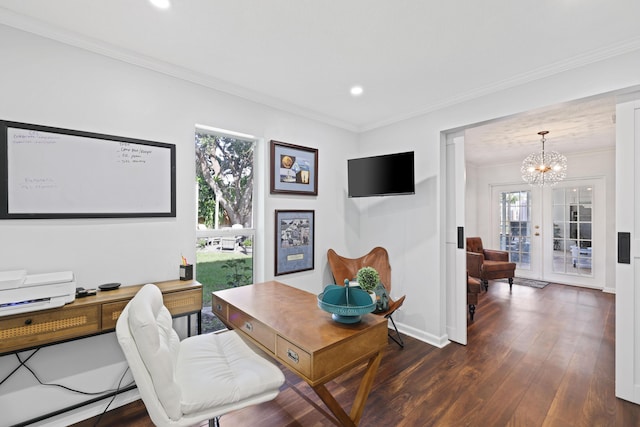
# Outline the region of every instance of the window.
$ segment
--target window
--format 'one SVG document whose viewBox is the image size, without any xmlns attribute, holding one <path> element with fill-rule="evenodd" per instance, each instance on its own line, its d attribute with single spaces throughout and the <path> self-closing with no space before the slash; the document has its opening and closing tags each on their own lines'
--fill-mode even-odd
<svg viewBox="0 0 640 427">
<path fill-rule="evenodd" d="M 253 217 L 254 171 L 254 158 L 256 139 L 250 136 L 197 125 L 195 136 L 196 182 L 198 190 L 198 215 L 196 237 L 196 278 L 203 286 L 202 331 L 208 332 L 224 328 L 224 325 L 211 313 L 211 293 L 217 290 L 245 285 L 253 283 L 254 271 L 254 244 L 256 236 Z"/>
</svg>

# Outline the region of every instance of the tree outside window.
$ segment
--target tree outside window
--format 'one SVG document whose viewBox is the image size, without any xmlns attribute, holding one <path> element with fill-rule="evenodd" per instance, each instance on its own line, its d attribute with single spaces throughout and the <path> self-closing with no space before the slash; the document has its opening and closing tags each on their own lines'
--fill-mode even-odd
<svg viewBox="0 0 640 427">
<path fill-rule="evenodd" d="M 200 133 L 196 133 L 196 171 L 200 194 L 199 201 L 199 217 L 203 219 L 209 228 L 217 228 L 239 224 L 246 228 L 252 228 L 253 169 L 254 142 L 222 136 Z M 220 207 L 216 216 L 216 204 Z"/>
</svg>

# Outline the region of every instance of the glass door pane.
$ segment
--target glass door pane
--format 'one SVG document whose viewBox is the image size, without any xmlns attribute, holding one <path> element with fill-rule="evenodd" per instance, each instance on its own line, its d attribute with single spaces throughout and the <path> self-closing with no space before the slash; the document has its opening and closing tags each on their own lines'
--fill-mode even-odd
<svg viewBox="0 0 640 427">
<path fill-rule="evenodd" d="M 573 275 L 592 276 L 592 218 L 593 190 L 592 186 L 578 186 L 553 189 L 553 245 L 553 272 Z"/>
<path fill-rule="evenodd" d="M 500 241 L 500 249 L 509 252 L 510 260 L 517 264 L 517 268 L 529 270 L 531 267 L 530 251 L 531 241 L 531 219 L 530 191 L 510 191 L 510 192 L 500 192 L 500 221 L 499 225 Z"/>
</svg>

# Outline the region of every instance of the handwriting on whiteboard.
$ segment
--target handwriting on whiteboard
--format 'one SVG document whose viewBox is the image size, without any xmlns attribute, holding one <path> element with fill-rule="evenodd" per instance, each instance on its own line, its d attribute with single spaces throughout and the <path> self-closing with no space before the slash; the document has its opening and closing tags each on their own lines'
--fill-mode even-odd
<svg viewBox="0 0 640 427">
<path fill-rule="evenodd" d="M 142 148 L 138 145 L 127 143 L 122 141 L 119 145 L 119 149 L 117 152 L 117 162 L 121 164 L 142 164 L 146 163 L 148 158 L 152 155 L 152 150 L 144 148 Z"/>
<path fill-rule="evenodd" d="M 60 135 L 50 133 L 46 132 L 42 132 L 31 130 L 21 130 L 23 131 L 14 132 L 11 136 L 11 142 L 14 144 L 40 144 L 47 143 L 49 144 L 58 142 L 61 138 Z"/>
<path fill-rule="evenodd" d="M 22 182 L 18 183 L 19 190 L 30 191 L 42 191 L 51 190 L 57 188 L 57 183 L 56 185 L 55 179 L 47 177 L 25 177 Z"/>
</svg>

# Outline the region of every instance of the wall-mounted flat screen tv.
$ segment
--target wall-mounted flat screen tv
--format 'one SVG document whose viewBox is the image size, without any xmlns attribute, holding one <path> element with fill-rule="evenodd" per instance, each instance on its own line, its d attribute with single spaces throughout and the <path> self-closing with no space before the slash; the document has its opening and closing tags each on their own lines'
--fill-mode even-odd
<svg viewBox="0 0 640 427">
<path fill-rule="evenodd" d="M 362 197 L 409 194 L 415 194 L 414 157 L 414 151 L 354 159 L 348 159 L 348 197 Z"/>
</svg>

